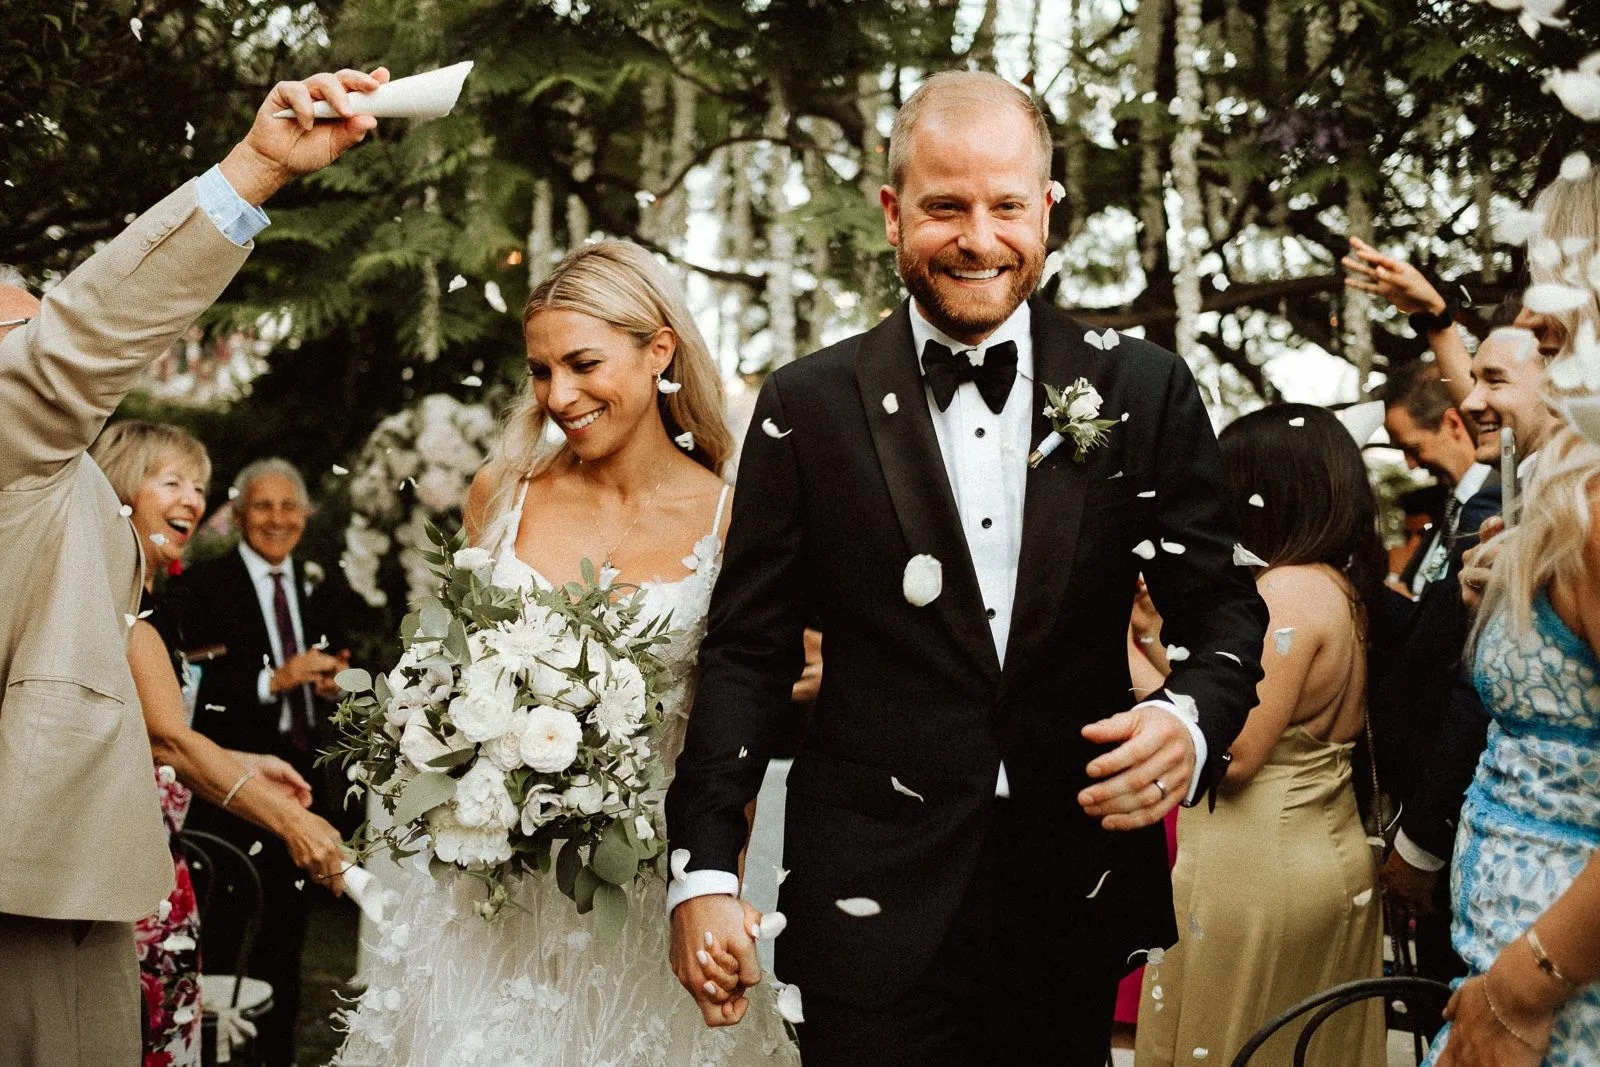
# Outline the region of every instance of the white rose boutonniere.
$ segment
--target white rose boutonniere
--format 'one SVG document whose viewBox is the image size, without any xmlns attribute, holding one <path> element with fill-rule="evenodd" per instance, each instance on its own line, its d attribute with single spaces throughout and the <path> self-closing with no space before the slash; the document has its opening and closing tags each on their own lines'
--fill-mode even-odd
<svg viewBox="0 0 1600 1067">
<path fill-rule="evenodd" d="M 321 565 L 313 560 L 305 560 L 301 566 L 303 595 L 310 596 L 325 579 L 325 572 Z"/>
<path fill-rule="evenodd" d="M 1029 468 L 1035 468 L 1064 443 L 1070 440 L 1074 446 L 1074 462 L 1083 462 L 1089 449 L 1103 445 L 1107 439 L 1107 431 L 1121 420 L 1098 418 L 1104 399 L 1086 378 L 1080 377 L 1064 390 L 1046 383 L 1044 387 L 1047 400 L 1043 413 L 1050 419 L 1052 431 L 1028 457 Z"/>
</svg>

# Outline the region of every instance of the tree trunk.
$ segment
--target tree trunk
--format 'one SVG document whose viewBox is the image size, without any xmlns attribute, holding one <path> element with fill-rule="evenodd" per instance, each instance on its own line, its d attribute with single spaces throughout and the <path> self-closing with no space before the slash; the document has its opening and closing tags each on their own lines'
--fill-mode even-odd
<svg viewBox="0 0 1600 1067">
<path fill-rule="evenodd" d="M 796 254 L 796 234 L 785 188 L 789 170 L 791 151 L 776 141 L 784 136 L 786 112 L 780 90 L 773 88 L 766 132 L 775 140 L 765 148 L 769 159 L 766 174 L 769 221 L 765 300 L 767 306 L 770 349 L 769 365 L 773 370 L 793 361 L 796 355 L 796 324 L 794 278 Z"/>
<path fill-rule="evenodd" d="M 1191 363 L 1198 358 L 1198 318 L 1202 310 L 1198 261 L 1210 243 L 1206 233 L 1197 154 L 1202 140 L 1200 104 L 1202 93 L 1195 53 L 1202 29 L 1201 0 L 1177 0 L 1174 48 L 1178 129 L 1171 148 L 1173 182 L 1180 204 L 1177 262 L 1174 271 L 1174 297 L 1176 309 L 1175 337 L 1176 351 Z"/>
</svg>

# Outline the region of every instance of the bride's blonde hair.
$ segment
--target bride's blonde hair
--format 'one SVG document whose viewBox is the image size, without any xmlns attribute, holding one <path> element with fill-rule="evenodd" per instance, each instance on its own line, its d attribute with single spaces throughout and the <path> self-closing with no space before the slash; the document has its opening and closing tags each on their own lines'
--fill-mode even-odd
<svg viewBox="0 0 1600 1067">
<path fill-rule="evenodd" d="M 570 252 L 530 294 L 522 316 L 524 330 L 535 315 L 546 310 L 567 310 L 595 318 L 630 336 L 640 347 L 649 343 L 664 327 L 677 339 L 675 355 L 661 376 L 682 386 L 676 393 L 656 395 L 666 433 L 675 438 L 687 431 L 694 437 L 690 456 L 719 476 L 732 451 L 732 437 L 723 419 L 724 398 L 721 380 L 707 345 L 689 313 L 679 286 L 652 254 L 631 242 L 607 239 Z M 542 472 L 571 450 L 564 440 L 553 444 L 545 438 L 548 417 L 530 385 L 504 418 L 498 439 L 485 465 L 491 479 L 484 515 L 497 515 L 510 507 L 518 482 Z"/>
</svg>

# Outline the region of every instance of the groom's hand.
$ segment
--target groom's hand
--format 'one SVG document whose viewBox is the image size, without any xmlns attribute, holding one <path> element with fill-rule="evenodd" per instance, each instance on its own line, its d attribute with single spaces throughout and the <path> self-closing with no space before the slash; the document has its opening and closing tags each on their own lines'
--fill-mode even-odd
<svg viewBox="0 0 1600 1067">
<path fill-rule="evenodd" d="M 1081 732 L 1088 741 L 1119 746 L 1097 757 L 1086 766 L 1089 777 L 1102 780 L 1079 792 L 1079 803 L 1090 816 L 1100 818 L 1104 830 L 1132 830 L 1155 823 L 1186 797 L 1195 771 L 1195 746 L 1191 734 L 1175 714 L 1161 707 L 1141 706 L 1085 726 Z"/>
<path fill-rule="evenodd" d="M 761 913 L 747 903 L 724 893 L 689 898 L 673 909 L 670 960 L 673 973 L 698 1004 L 708 1027 L 732 1025 L 742 1020 L 749 1003 L 743 991 L 759 983 L 762 976 L 751 931 L 759 926 Z"/>
</svg>

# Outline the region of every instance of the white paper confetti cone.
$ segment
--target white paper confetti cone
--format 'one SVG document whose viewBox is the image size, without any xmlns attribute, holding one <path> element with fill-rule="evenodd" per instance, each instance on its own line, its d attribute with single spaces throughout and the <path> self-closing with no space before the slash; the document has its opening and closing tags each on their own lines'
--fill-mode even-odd
<svg viewBox="0 0 1600 1067">
<path fill-rule="evenodd" d="M 458 99 L 466 77 L 473 67 L 473 61 L 465 61 L 447 67 L 394 80 L 371 92 L 353 92 L 348 95 L 355 114 L 387 118 L 429 119 L 449 114 Z M 313 111 L 317 118 L 338 118 L 327 101 L 317 100 Z M 294 113 L 290 108 L 275 113 L 276 118 L 292 118 Z"/>
</svg>

